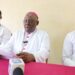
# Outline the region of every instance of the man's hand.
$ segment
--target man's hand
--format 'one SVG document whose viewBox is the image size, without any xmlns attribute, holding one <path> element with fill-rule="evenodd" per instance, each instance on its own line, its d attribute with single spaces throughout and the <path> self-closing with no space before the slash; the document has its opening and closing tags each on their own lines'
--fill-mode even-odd
<svg viewBox="0 0 75 75">
<path fill-rule="evenodd" d="M 35 57 L 33 56 L 34 55 L 26 52 L 22 52 L 18 54 L 17 53 L 17 57 L 22 58 L 24 62 L 28 63 L 29 62 L 35 62 Z"/>
</svg>

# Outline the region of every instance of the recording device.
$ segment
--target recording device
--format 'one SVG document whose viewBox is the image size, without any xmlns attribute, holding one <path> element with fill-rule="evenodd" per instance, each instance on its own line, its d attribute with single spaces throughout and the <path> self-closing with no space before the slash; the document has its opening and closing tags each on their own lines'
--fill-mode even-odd
<svg viewBox="0 0 75 75">
<path fill-rule="evenodd" d="M 13 74 L 14 75 L 24 75 L 24 74 L 21 68 L 18 67 L 14 69 Z"/>
<path fill-rule="evenodd" d="M 9 60 L 9 66 L 8 71 L 9 75 L 24 75 L 24 70 L 25 64 L 21 58 L 13 58 Z"/>
</svg>

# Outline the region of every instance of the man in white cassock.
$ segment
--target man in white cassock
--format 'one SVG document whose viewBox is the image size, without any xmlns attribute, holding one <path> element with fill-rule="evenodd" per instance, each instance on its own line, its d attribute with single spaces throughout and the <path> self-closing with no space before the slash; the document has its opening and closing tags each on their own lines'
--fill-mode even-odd
<svg viewBox="0 0 75 75">
<path fill-rule="evenodd" d="M 0 46 L 1 46 L 7 43 L 11 36 L 11 34 L 10 30 L 1 24 L 2 16 L 2 12 L 0 10 Z"/>
<path fill-rule="evenodd" d="M 28 63 L 29 62 L 34 62 L 32 61 L 37 62 L 44 62 L 45 63 L 48 58 L 49 54 L 50 46 L 49 42 L 50 43 L 48 34 L 47 33 L 47 32 L 40 30 L 39 31 L 36 27 L 38 26 L 39 22 L 39 20 L 37 14 L 34 12 L 28 12 L 24 18 L 24 29 L 19 31 L 14 34 L 13 35 L 9 41 L 4 47 L 0 48 L 0 54 L 4 56 L 5 58 L 9 58 L 9 59 L 13 57 L 17 57 L 22 58 L 24 62 Z"/>
<path fill-rule="evenodd" d="M 63 52 L 63 64 L 69 66 L 74 66 L 75 68 L 75 31 L 71 31 L 73 32 L 68 33 L 64 41 Z"/>
</svg>

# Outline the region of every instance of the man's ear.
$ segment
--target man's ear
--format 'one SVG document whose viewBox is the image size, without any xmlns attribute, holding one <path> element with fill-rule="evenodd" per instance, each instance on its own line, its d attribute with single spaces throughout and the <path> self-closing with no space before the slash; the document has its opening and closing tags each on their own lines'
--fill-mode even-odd
<svg viewBox="0 0 75 75">
<path fill-rule="evenodd" d="M 37 21 L 37 26 L 39 23 L 39 21 Z"/>
</svg>

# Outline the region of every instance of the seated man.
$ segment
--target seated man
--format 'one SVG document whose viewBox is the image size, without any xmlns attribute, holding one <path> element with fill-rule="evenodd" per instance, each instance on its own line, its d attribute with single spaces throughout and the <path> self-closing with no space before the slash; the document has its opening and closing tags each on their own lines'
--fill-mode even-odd
<svg viewBox="0 0 75 75">
<path fill-rule="evenodd" d="M 11 35 L 11 32 L 5 27 L 1 24 L 2 14 L 1 10 L 0 13 L 0 46 L 4 45 L 6 43 L 8 43 L 6 42 L 10 39 Z"/>
<path fill-rule="evenodd" d="M 19 31 L 14 34 L 13 35 L 9 41 L 5 46 L 6 47 L 0 48 L 0 54 L 7 58 L 18 57 L 23 59 L 23 61 L 27 63 L 28 62 L 33 62 L 31 61 L 38 62 L 44 62 L 45 64 L 46 60 L 47 58 L 48 60 L 49 51 L 50 47 L 49 49 L 50 44 L 49 43 L 49 39 L 48 35 L 45 31 L 39 30 L 36 28 L 38 26 L 39 22 L 39 20 L 37 14 L 34 12 L 28 12 L 24 18 L 24 29 L 20 31 Z"/>
<path fill-rule="evenodd" d="M 75 31 L 68 33 L 64 41 L 63 52 L 63 64 L 69 66 L 75 66 Z"/>
</svg>

